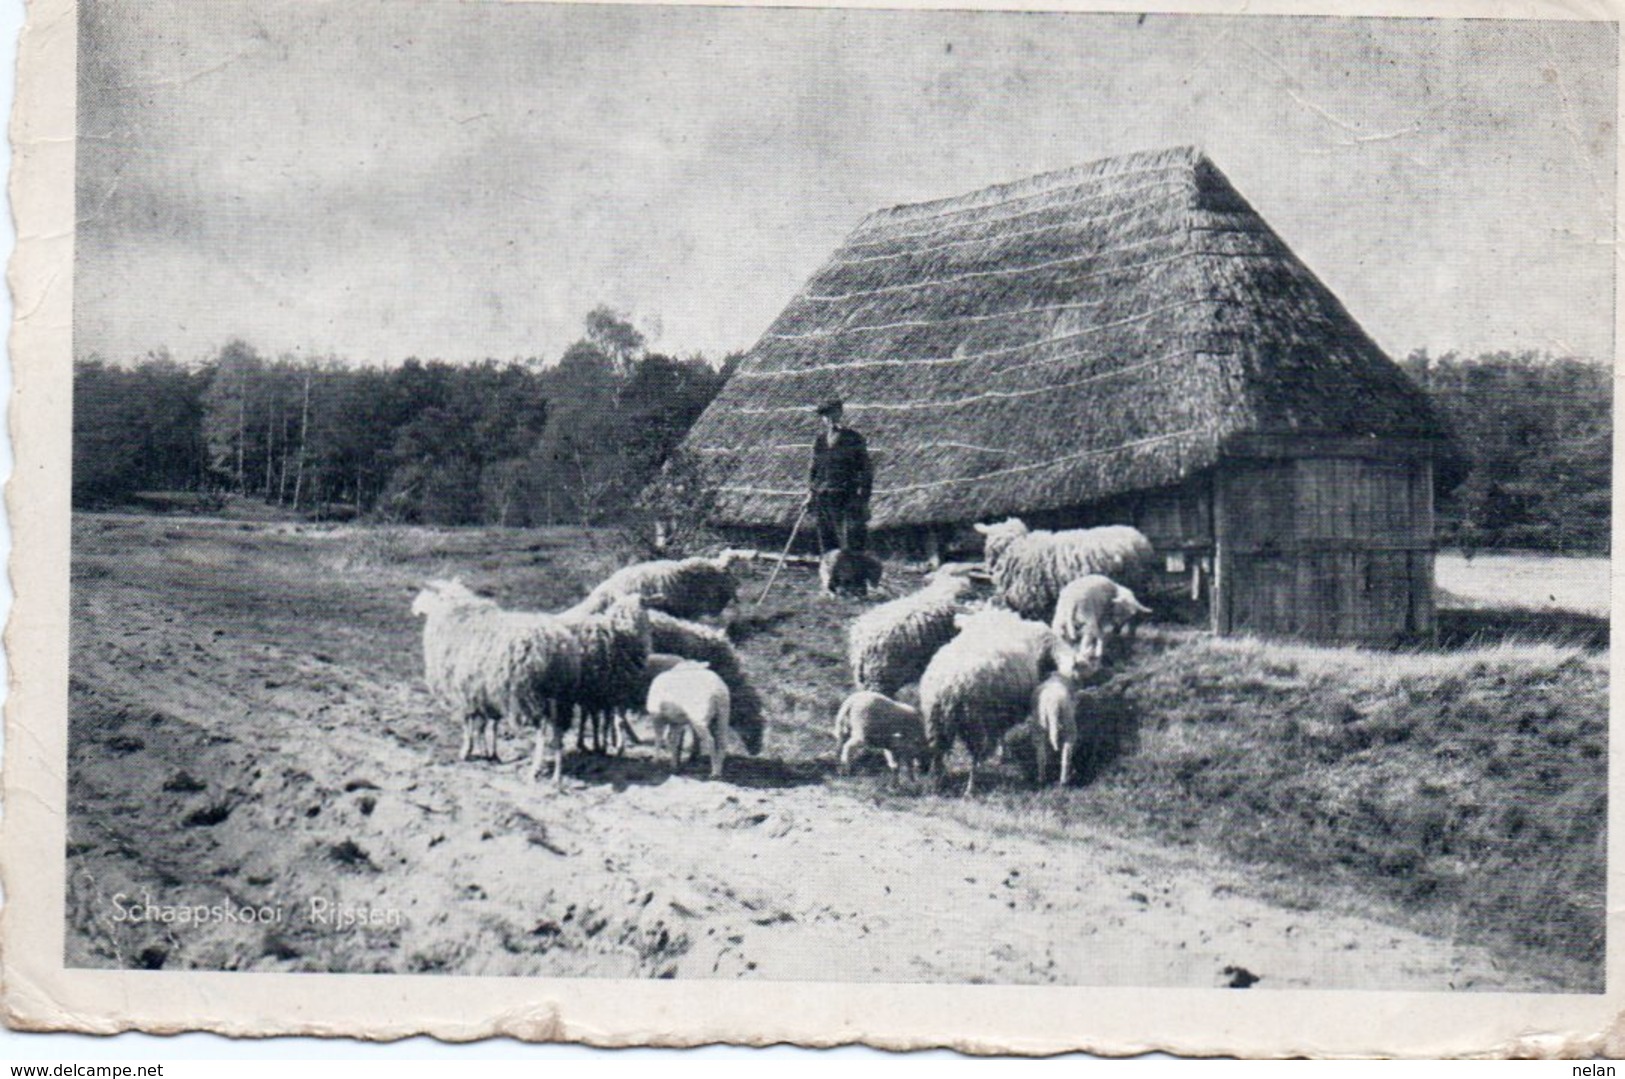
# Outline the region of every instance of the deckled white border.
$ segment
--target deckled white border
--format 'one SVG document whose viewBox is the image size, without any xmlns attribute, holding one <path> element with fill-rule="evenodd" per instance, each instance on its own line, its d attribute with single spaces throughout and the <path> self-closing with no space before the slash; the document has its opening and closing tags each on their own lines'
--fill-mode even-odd
<svg viewBox="0 0 1625 1079">
<path fill-rule="evenodd" d="M 0 915 L 5 1020 L 22 1029 L 173 1032 L 202 1029 L 241 1035 L 295 1033 L 393 1039 L 425 1032 L 454 1042 L 498 1035 L 609 1046 L 791 1043 L 824 1046 L 858 1041 L 887 1048 L 949 1046 L 969 1052 L 1053 1053 L 1077 1048 L 1116 1055 L 1158 1049 L 1192 1055 L 1290 1056 L 1625 1055 L 1618 887 L 1625 833 L 1619 796 L 1611 800 L 1608 994 L 1604 996 L 1530 994 L 1095 989 L 1054 987 L 686 982 L 381 975 L 257 974 L 67 970 L 62 967 L 64 924 L 71 341 L 76 29 L 73 0 L 34 0 L 21 40 L 11 193 L 19 244 L 8 275 L 17 313 L 10 340 L 16 389 L 10 413 L 17 465 L 6 494 L 15 545 L 11 569 L 16 598 L 6 636 L 11 678 L 6 724 L 0 867 L 7 903 Z M 1620 19 L 1625 0 L 1408 2 L 1372 0 L 1307 3 L 1268 0 L 1224 6 L 1186 1 L 1154 5 L 1161 13 Z M 1142 11 L 1132 0 L 1105 0 L 1084 6 L 1017 0 L 977 0 L 989 10 Z M 1611 753 L 1610 789 L 1625 793 L 1625 753 Z M 836 0 L 831 7 L 973 6 Z"/>
</svg>

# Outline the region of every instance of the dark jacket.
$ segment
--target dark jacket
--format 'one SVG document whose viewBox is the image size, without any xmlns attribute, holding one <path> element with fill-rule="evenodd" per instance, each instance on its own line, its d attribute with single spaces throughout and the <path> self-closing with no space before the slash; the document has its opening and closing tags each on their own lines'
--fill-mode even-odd
<svg viewBox="0 0 1625 1079">
<path fill-rule="evenodd" d="M 872 486 L 872 470 L 865 440 L 858 432 L 846 427 L 839 427 L 832 444 L 821 431 L 816 439 L 809 480 L 811 490 L 816 494 L 839 495 L 854 501 L 868 502 Z"/>
</svg>

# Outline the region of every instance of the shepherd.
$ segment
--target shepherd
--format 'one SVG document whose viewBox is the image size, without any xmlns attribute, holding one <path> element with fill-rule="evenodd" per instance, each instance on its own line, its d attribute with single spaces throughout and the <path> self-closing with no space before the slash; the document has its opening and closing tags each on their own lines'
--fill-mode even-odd
<svg viewBox="0 0 1625 1079">
<path fill-rule="evenodd" d="M 809 480 L 810 489 L 806 504 L 814 513 L 822 551 L 838 550 L 855 554 L 866 552 L 868 542 L 868 519 L 873 477 L 866 441 L 861 434 L 843 424 L 843 401 L 832 397 L 814 410 L 824 425 L 815 442 Z"/>
</svg>

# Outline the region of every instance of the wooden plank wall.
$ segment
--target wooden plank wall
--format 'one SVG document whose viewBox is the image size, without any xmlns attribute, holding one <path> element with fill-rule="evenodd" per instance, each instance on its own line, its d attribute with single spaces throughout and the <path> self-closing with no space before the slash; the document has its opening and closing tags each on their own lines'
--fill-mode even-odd
<svg viewBox="0 0 1625 1079">
<path fill-rule="evenodd" d="M 1235 459 L 1223 466 L 1215 479 L 1215 525 L 1218 536 L 1218 591 L 1213 608 L 1213 625 L 1218 632 L 1254 632 L 1332 641 L 1388 641 L 1431 634 L 1434 630 L 1432 475 L 1429 460 L 1370 460 L 1352 457 L 1306 457 L 1291 459 Z"/>
<path fill-rule="evenodd" d="M 1210 549 L 1212 541 L 1211 478 L 1204 475 L 1199 482 L 1148 492 L 1132 514 L 1124 519 L 1133 523 L 1148 537 L 1159 552 L 1205 550 Z"/>
<path fill-rule="evenodd" d="M 1211 511 L 1212 473 L 1204 472 L 1181 484 L 1137 492 L 1082 506 L 1056 511 L 1036 511 L 1021 517 L 1033 528 L 1066 529 L 1118 524 L 1130 524 L 1142 531 L 1159 551 L 1204 550 L 1212 544 Z"/>
</svg>

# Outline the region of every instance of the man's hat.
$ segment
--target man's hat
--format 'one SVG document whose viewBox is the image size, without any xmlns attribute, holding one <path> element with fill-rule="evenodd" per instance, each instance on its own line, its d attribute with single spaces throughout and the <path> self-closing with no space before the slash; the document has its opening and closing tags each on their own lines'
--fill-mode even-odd
<svg viewBox="0 0 1625 1079">
<path fill-rule="evenodd" d="M 831 397 L 819 405 L 814 411 L 820 416 L 832 416 L 841 414 L 843 410 L 843 400 L 838 397 Z"/>
</svg>

